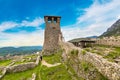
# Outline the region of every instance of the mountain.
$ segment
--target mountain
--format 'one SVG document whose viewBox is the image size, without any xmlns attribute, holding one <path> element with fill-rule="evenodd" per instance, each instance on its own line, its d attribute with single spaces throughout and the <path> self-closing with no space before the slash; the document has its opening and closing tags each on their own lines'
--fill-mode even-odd
<svg viewBox="0 0 120 80">
<path fill-rule="evenodd" d="M 118 36 L 119 35 L 120 37 L 120 19 L 116 21 L 111 27 L 107 29 L 107 31 L 103 33 L 100 37 L 105 37 L 114 36 Z"/>
<path fill-rule="evenodd" d="M 99 36 L 87 36 L 89 37 L 85 37 L 88 38 L 97 38 Z"/>
<path fill-rule="evenodd" d="M 4 56 L 8 54 L 14 55 L 18 54 L 16 55 L 26 54 L 30 54 L 35 52 L 40 51 L 42 50 L 42 46 L 23 46 L 21 47 L 16 48 L 14 47 L 4 47 L 0 48 L 0 56 Z"/>
</svg>

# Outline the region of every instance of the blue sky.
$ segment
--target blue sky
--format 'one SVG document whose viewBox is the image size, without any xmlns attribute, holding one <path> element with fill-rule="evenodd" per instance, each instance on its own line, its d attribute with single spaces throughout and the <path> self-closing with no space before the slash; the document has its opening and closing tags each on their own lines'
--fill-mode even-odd
<svg viewBox="0 0 120 80">
<path fill-rule="evenodd" d="M 74 38 L 84 37 L 96 35 L 100 35 L 118 19 L 120 18 L 120 10 L 117 9 L 120 7 L 120 3 L 119 0 L 0 0 L 0 43 L 0 47 L 5 46 L 26 46 L 43 45 L 44 39 L 44 30 L 45 26 L 43 17 L 45 16 L 43 15 L 54 15 L 61 16 L 61 27 L 63 35 L 66 41 L 67 41 Z"/>
</svg>

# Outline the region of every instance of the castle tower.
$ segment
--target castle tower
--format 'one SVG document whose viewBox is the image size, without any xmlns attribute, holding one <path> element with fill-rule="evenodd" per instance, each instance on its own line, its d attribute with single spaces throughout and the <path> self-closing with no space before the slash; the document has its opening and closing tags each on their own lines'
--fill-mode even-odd
<svg viewBox="0 0 120 80">
<path fill-rule="evenodd" d="M 44 43 L 43 47 L 44 55 L 50 55 L 58 51 L 60 48 L 59 42 L 62 41 L 62 36 L 60 26 L 60 18 L 62 17 L 58 16 L 44 16 L 45 23 L 46 25 L 45 32 Z"/>
</svg>

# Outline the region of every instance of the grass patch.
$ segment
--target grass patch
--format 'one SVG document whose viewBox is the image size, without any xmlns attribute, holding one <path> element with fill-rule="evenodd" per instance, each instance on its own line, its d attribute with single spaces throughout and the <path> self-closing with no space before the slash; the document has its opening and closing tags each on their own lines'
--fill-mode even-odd
<svg viewBox="0 0 120 80">
<path fill-rule="evenodd" d="M 41 74 L 41 80 L 72 80 L 71 76 L 67 71 L 65 68 L 64 64 L 54 67 L 48 68 L 46 66 L 42 66 L 40 73 Z M 40 79 L 36 79 L 39 80 L 40 80 Z"/>
<path fill-rule="evenodd" d="M 0 75 L 2 75 L 2 70 L 0 68 Z"/>
<path fill-rule="evenodd" d="M 28 70 L 21 72 L 13 73 L 9 73 L 5 75 L 2 79 L 3 80 L 26 80 L 30 78 L 31 78 L 33 73 L 37 73 L 39 71 L 40 65 L 38 66 L 33 69 Z"/>
<path fill-rule="evenodd" d="M 84 55 L 87 53 L 85 52 L 87 51 L 83 50 L 80 52 Z"/>
<path fill-rule="evenodd" d="M 6 66 L 10 64 L 11 62 L 11 60 L 4 60 L 0 61 L 0 68 L 2 66 Z"/>
<path fill-rule="evenodd" d="M 120 52 L 111 52 L 107 55 L 103 57 L 107 59 L 110 61 L 114 62 L 114 58 L 115 59 L 120 56 Z"/>
<path fill-rule="evenodd" d="M 116 58 L 120 57 L 120 47 L 117 47 L 105 45 L 96 45 L 92 48 L 91 48 L 90 52 L 87 48 L 85 50 L 89 51 L 89 52 L 97 54 L 103 56 L 103 58 L 105 58 L 109 61 L 114 62 L 114 59 L 118 59 Z"/>
<path fill-rule="evenodd" d="M 85 48 L 84 50 L 88 51 L 89 53 L 90 49 L 91 48 Z"/>
<path fill-rule="evenodd" d="M 74 48 L 70 53 L 73 55 L 78 55 L 79 51 L 78 50 L 74 50 Z"/>
<path fill-rule="evenodd" d="M 48 56 L 43 56 L 43 59 L 47 62 L 51 64 L 62 62 L 61 61 L 62 56 L 61 58 L 62 52 L 60 51 L 56 53 Z"/>
<path fill-rule="evenodd" d="M 65 66 L 65 64 L 62 64 L 58 66 L 52 67 L 49 68 L 40 64 L 38 65 L 40 66 L 38 66 L 33 69 L 28 70 L 26 71 L 15 73 L 9 73 L 4 76 L 2 80 L 9 80 L 7 79 L 12 80 L 27 80 L 32 77 L 32 74 L 35 73 L 37 74 L 36 79 L 37 80 L 73 80 L 71 76 L 68 72 Z M 52 64 L 57 63 L 61 63 L 61 56 L 62 52 L 59 52 L 55 54 L 50 56 L 44 56 L 43 59 L 47 62 Z"/>
</svg>

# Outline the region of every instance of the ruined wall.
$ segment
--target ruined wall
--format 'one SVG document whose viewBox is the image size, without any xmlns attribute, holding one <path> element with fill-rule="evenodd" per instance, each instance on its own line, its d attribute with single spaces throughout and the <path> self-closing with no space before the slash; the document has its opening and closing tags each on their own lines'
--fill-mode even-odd
<svg viewBox="0 0 120 80">
<path fill-rule="evenodd" d="M 89 62 L 96 67 L 99 72 L 105 76 L 110 80 L 120 80 L 120 65 L 119 65 L 115 63 L 110 62 L 103 58 L 102 56 L 95 54 L 87 52 L 84 54 L 81 53 L 82 49 L 79 48 L 72 45 L 73 44 L 67 43 L 63 43 L 63 49 L 65 50 L 64 57 L 63 56 L 64 60 L 69 59 L 69 55 L 71 50 L 76 49 L 79 51 L 78 56 L 77 56 L 79 60 L 80 61 L 84 61 Z M 78 65 L 72 65 L 72 66 L 76 72 L 79 76 L 85 78 L 85 76 L 81 75 L 80 76 L 81 70 L 79 70 L 76 68 L 80 65 L 76 66 Z"/>
<path fill-rule="evenodd" d="M 16 65 L 14 65 L 15 62 L 10 63 L 9 65 L 3 68 L 1 68 L 2 70 L 2 74 L 0 75 L 0 79 L 2 79 L 5 75 L 7 73 L 11 73 L 24 71 L 30 69 L 32 69 L 38 65 L 39 65 L 40 59 L 40 55 L 37 56 L 39 57 L 37 57 L 35 62 L 30 62 Z"/>
<path fill-rule="evenodd" d="M 98 70 L 98 71 L 108 78 L 110 80 L 120 80 L 120 65 L 119 65 L 115 63 L 110 62 L 103 58 L 101 58 L 103 57 L 92 53 L 87 52 L 85 55 L 80 54 L 78 55 L 79 59 L 80 60 L 84 60 L 89 62 L 93 64 Z"/>
<path fill-rule="evenodd" d="M 120 38 L 116 38 L 112 37 L 110 38 L 108 38 L 96 39 L 96 44 L 108 45 L 113 46 L 120 47 Z"/>
<path fill-rule="evenodd" d="M 30 63 L 21 64 L 12 66 L 8 68 L 7 67 L 7 71 L 8 73 L 19 72 L 23 71 L 34 68 L 36 65 L 34 62 L 28 62 Z"/>
<path fill-rule="evenodd" d="M 45 55 L 49 55 L 54 53 L 55 52 L 60 49 L 59 40 L 60 42 L 60 37 L 62 34 L 60 28 L 60 17 L 56 17 L 52 16 L 54 17 L 49 16 L 51 17 L 48 16 L 46 17 L 45 18 L 45 22 L 46 26 L 45 33 L 44 43 L 43 50 Z M 51 18 L 51 20 L 48 19 Z"/>
</svg>

